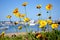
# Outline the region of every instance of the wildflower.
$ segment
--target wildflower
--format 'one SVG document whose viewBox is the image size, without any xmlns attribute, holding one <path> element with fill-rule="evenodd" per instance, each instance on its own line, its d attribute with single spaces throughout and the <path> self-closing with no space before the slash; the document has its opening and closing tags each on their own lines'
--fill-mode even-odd
<svg viewBox="0 0 60 40">
<path fill-rule="evenodd" d="M 25 17 L 25 14 L 21 14 L 20 17 L 21 18 Z"/>
<path fill-rule="evenodd" d="M 31 20 L 28 18 L 24 18 L 24 22 L 29 22 Z"/>
<path fill-rule="evenodd" d="M 19 13 L 14 14 L 16 13 L 13 14 L 17 17 L 20 18 L 21 14 Z"/>
<path fill-rule="evenodd" d="M 1 35 L 3 38 L 5 34 L 4 30 L 1 34 Z"/>
<path fill-rule="evenodd" d="M 37 5 L 36 8 L 39 9 L 41 8 L 41 5 Z"/>
<path fill-rule="evenodd" d="M 19 24 L 17 23 L 19 22 L 14 22 L 15 25 Z"/>
<path fill-rule="evenodd" d="M 47 13 L 49 13 L 48 10 Z"/>
<path fill-rule="evenodd" d="M 17 8 L 12 12 L 14 13 L 18 13 L 18 8 Z"/>
<path fill-rule="evenodd" d="M 27 2 L 25 2 L 21 5 L 24 6 L 28 5 L 27 4 Z"/>
<path fill-rule="evenodd" d="M 51 19 L 51 16 L 49 16 L 49 19 Z"/>
<path fill-rule="evenodd" d="M 51 25 L 52 29 L 58 28 L 58 24 L 54 23 Z"/>
<path fill-rule="evenodd" d="M 47 24 L 48 23 L 44 20 L 41 20 L 39 24 L 41 25 L 38 27 L 42 27 L 41 28 L 46 26 Z"/>
<path fill-rule="evenodd" d="M 10 19 L 11 17 L 12 16 L 8 15 L 7 18 Z"/>
<path fill-rule="evenodd" d="M 58 21 L 58 24 L 60 24 L 60 21 Z"/>
<path fill-rule="evenodd" d="M 41 20 L 38 20 L 37 23 L 40 24 L 40 21 L 43 21 Z"/>
<path fill-rule="evenodd" d="M 16 37 L 16 34 L 13 34 L 12 37 Z"/>
<path fill-rule="evenodd" d="M 41 38 L 42 36 L 42 34 L 40 33 L 36 33 L 35 37 L 37 38 Z"/>
<path fill-rule="evenodd" d="M 17 13 L 16 16 L 16 17 L 20 18 L 21 14 Z"/>
<path fill-rule="evenodd" d="M 16 8 L 13 12 L 13 13 L 16 17 L 20 18 L 20 14 L 21 15 L 18 10 L 18 8 Z"/>
<path fill-rule="evenodd" d="M 21 30 L 22 28 L 22 26 L 19 26 L 18 29 Z"/>
<path fill-rule="evenodd" d="M 41 14 L 36 15 L 39 16 L 41 16 Z"/>
<path fill-rule="evenodd" d="M 46 10 L 51 10 L 52 9 L 52 5 L 51 4 L 47 4 L 49 5 L 46 5 Z"/>
<path fill-rule="evenodd" d="M 46 26 L 42 25 L 39 25 L 39 28 L 44 28 Z"/>
<path fill-rule="evenodd" d="M 52 24 L 52 20 L 47 20 L 47 22 L 49 25 Z"/>
</svg>

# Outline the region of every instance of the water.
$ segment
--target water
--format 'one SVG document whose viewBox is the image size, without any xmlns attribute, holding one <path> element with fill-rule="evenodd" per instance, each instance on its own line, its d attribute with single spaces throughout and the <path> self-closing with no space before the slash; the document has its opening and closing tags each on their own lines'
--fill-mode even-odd
<svg viewBox="0 0 60 40">
<path fill-rule="evenodd" d="M 7 25 L 8 29 L 0 30 L 0 34 L 2 31 L 5 31 L 5 33 L 10 33 L 21 32 L 26 32 L 25 26 L 22 24 L 13 25 L 9 25 L 5 24 L 6 25 L 0 25 L 0 27 L 6 27 Z M 32 31 L 30 30 L 34 31 L 38 31 L 38 25 L 30 26 L 26 25 L 28 32 Z M 22 29 L 20 30 L 19 31 L 18 26 L 22 26 Z M 60 29 L 60 25 L 58 29 L 59 31 Z M 39 28 L 39 31 L 41 31 L 41 28 Z M 45 27 L 48 28 L 48 25 Z M 51 26 L 50 29 L 51 31 Z"/>
<path fill-rule="evenodd" d="M 0 30 L 0 34 L 2 31 L 5 31 L 5 33 L 9 33 L 20 32 L 26 32 L 25 26 L 21 24 L 17 24 L 17 25 L 6 25 L 4 26 L 0 25 L 0 27 L 6 27 L 7 26 L 9 28 L 7 29 Z M 37 31 L 37 26 L 39 25 L 30 26 L 26 25 L 28 32 L 31 30 L 33 31 Z M 19 31 L 18 26 L 22 26 L 22 29 L 20 30 Z"/>
</svg>

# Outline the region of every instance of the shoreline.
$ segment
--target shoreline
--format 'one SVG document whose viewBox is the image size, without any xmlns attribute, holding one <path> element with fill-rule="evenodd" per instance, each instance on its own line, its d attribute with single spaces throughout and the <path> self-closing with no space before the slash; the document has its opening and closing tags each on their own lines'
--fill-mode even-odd
<svg viewBox="0 0 60 40">
<path fill-rule="evenodd" d="M 12 36 L 12 35 L 16 35 L 17 36 L 22 35 L 26 35 L 26 32 L 20 32 L 16 33 L 5 33 L 4 37 L 5 36 L 13 37 Z M 1 34 L 0 33 L 0 35 L 1 35 Z"/>
</svg>

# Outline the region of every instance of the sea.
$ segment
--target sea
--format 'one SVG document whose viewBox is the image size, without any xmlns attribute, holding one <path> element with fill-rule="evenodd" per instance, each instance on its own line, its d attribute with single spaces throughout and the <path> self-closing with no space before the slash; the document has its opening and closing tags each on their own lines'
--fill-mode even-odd
<svg viewBox="0 0 60 40">
<path fill-rule="evenodd" d="M 11 33 L 22 32 L 26 32 L 26 29 L 27 27 L 27 31 L 30 32 L 30 31 L 35 32 L 43 30 L 42 29 L 38 27 L 40 26 L 38 24 L 34 25 L 30 25 L 26 24 L 28 25 L 20 24 L 15 25 L 9 24 L 10 25 L 6 24 L 2 24 L 2 26 L 0 23 L 0 33 L 2 33 L 4 31 L 6 33 Z M 20 26 L 22 26 L 22 29 L 20 30 L 17 28 Z M 46 27 L 46 32 L 48 28 L 48 24 Z M 58 30 L 60 30 L 60 26 L 59 24 Z M 51 27 L 49 25 L 50 29 L 51 31 Z M 4 28 L 5 28 L 6 29 L 4 29 Z"/>
</svg>

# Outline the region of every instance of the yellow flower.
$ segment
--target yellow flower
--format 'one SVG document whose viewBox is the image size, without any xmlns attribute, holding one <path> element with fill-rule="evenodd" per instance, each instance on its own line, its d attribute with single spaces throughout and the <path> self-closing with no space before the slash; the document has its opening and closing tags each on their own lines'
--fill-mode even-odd
<svg viewBox="0 0 60 40">
<path fill-rule="evenodd" d="M 1 34 L 5 34 L 4 30 Z"/>
<path fill-rule="evenodd" d="M 43 20 L 38 20 L 37 23 L 40 24 L 40 22 Z"/>
<path fill-rule="evenodd" d="M 29 22 L 31 20 L 28 18 L 24 18 L 24 22 Z"/>
<path fill-rule="evenodd" d="M 12 12 L 14 13 L 18 13 L 18 8 L 17 8 Z"/>
<path fill-rule="evenodd" d="M 28 5 L 27 4 L 27 2 L 25 2 L 21 5 L 24 6 Z"/>
<path fill-rule="evenodd" d="M 51 16 L 49 16 L 49 19 L 51 19 Z"/>
<path fill-rule="evenodd" d="M 16 17 L 20 18 L 21 14 L 17 13 L 16 16 Z"/>
<path fill-rule="evenodd" d="M 9 19 L 12 17 L 9 15 L 7 16 L 5 17 Z"/>
<path fill-rule="evenodd" d="M 58 28 L 58 24 L 54 23 L 51 25 L 52 29 Z"/>
<path fill-rule="evenodd" d="M 39 9 L 41 8 L 41 5 L 37 5 L 36 8 Z"/>
<path fill-rule="evenodd" d="M 47 24 L 48 23 L 44 20 L 41 20 L 40 23 L 41 26 L 46 26 Z"/>
<path fill-rule="evenodd" d="M 15 26 L 16 25 L 20 22 L 15 21 L 17 22 L 14 22 Z"/>
<path fill-rule="evenodd" d="M 20 17 L 21 18 L 25 17 L 25 14 L 21 14 Z"/>
<path fill-rule="evenodd" d="M 14 13 L 14 15 L 19 18 L 20 18 L 21 14 L 19 13 Z"/>
<path fill-rule="evenodd" d="M 19 12 L 17 7 L 13 12 L 13 13 L 16 17 L 20 18 L 21 14 Z"/>
<path fill-rule="evenodd" d="M 52 9 L 52 5 L 51 4 L 47 4 L 49 5 L 46 5 L 46 10 L 51 10 Z"/>
<path fill-rule="evenodd" d="M 37 16 L 41 16 L 40 12 Z"/>
<path fill-rule="evenodd" d="M 44 28 L 46 26 L 42 25 L 39 25 L 39 28 Z"/>
<path fill-rule="evenodd" d="M 22 28 L 22 26 L 19 26 L 18 29 L 21 30 Z"/>
<path fill-rule="evenodd" d="M 52 20 L 47 20 L 47 22 L 49 25 L 52 24 Z"/>
<path fill-rule="evenodd" d="M 36 33 L 35 37 L 36 35 L 36 38 L 41 38 L 42 36 L 42 34 L 40 33 Z"/>
<path fill-rule="evenodd" d="M 43 28 L 47 25 L 47 22 L 44 20 L 39 20 L 39 24 L 40 26 L 38 27 Z"/>
<path fill-rule="evenodd" d="M 1 35 L 3 38 L 5 34 L 4 30 L 1 34 Z"/>
</svg>

